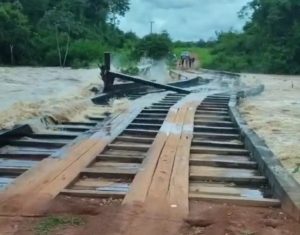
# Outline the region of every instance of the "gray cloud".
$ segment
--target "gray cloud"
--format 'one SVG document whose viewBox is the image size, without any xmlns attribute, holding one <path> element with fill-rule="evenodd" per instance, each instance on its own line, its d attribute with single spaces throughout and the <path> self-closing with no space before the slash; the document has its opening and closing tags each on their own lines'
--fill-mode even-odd
<svg viewBox="0 0 300 235">
<path fill-rule="evenodd" d="M 215 36 L 215 31 L 226 31 L 232 29 L 237 30 L 241 30 L 244 22 L 238 18 L 237 13 L 249 0 L 131 0 L 131 8 L 124 18 L 120 18 L 120 29 L 127 31 L 132 31 L 141 36 L 148 34 L 150 30 L 150 21 L 154 20 L 154 32 L 160 32 L 166 29 L 174 40 L 189 40 L 208 39 Z"/>
</svg>

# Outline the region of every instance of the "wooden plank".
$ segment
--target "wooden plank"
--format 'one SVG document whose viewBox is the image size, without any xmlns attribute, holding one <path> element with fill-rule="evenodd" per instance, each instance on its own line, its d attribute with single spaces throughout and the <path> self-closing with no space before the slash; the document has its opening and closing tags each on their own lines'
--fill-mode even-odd
<svg viewBox="0 0 300 235">
<path fill-rule="evenodd" d="M 14 146 L 31 147 L 38 147 L 55 148 L 59 148 L 63 147 L 63 146 L 68 143 L 53 142 L 51 141 L 47 141 L 29 140 L 11 140 L 7 143 L 10 145 Z"/>
<path fill-rule="evenodd" d="M 98 156 L 97 156 L 96 160 L 99 161 L 109 161 L 114 162 L 112 161 L 119 162 L 126 163 L 124 162 L 131 163 L 141 163 L 143 160 L 145 156 L 141 155 L 137 156 L 123 155 L 124 154 L 118 155 L 102 154 Z"/>
<path fill-rule="evenodd" d="M 202 102 L 200 107 L 228 107 L 228 104 L 221 104 L 209 102 Z"/>
<path fill-rule="evenodd" d="M 170 221 L 177 220 L 182 220 L 188 212 L 188 169 L 189 145 L 192 138 L 187 139 L 187 133 L 183 134 L 183 128 L 186 128 L 187 132 L 192 130 L 191 126 L 188 125 L 184 126 L 187 117 L 189 121 L 193 115 L 187 115 L 189 108 L 184 101 L 176 105 L 178 112 L 173 119 L 173 121 L 166 123 L 169 128 L 169 134 L 165 140 L 165 144 L 162 148 L 157 160 L 152 167 L 152 173 L 149 175 L 148 182 L 150 182 L 148 189 L 145 193 L 146 198 L 142 200 L 136 200 L 139 202 L 144 202 L 141 213 L 133 218 L 123 234 L 129 235 L 150 234 L 172 234 L 178 231 L 179 227 Z M 156 220 L 150 220 L 148 224 L 144 222 L 146 218 L 153 218 L 151 217 L 159 218 L 161 222 L 161 226 L 156 226 Z M 139 230 L 135 228 L 143 228 Z M 160 133 L 156 136 L 159 137 Z"/>
<path fill-rule="evenodd" d="M 135 135 L 140 136 L 138 135 L 147 136 L 145 135 L 150 136 L 156 136 L 158 132 L 158 131 L 151 130 L 139 129 L 131 129 L 127 128 L 129 129 L 124 130 L 123 134 Z"/>
<path fill-rule="evenodd" d="M 232 196 L 225 196 L 211 195 L 195 193 L 190 193 L 189 197 L 191 201 L 192 200 L 199 200 L 213 202 L 231 203 L 235 205 L 249 206 L 260 207 L 279 207 L 281 203 L 278 199 L 270 199 L 266 198 L 258 199 L 250 199 L 242 197 Z"/>
<path fill-rule="evenodd" d="M 196 153 L 201 154 L 201 153 L 205 154 L 209 154 L 226 155 L 236 155 L 249 156 L 249 151 L 244 149 L 225 148 L 224 148 L 206 147 L 192 147 L 191 149 L 191 153 Z"/>
<path fill-rule="evenodd" d="M 110 144 L 107 146 L 111 149 L 120 150 L 127 150 L 136 151 L 147 152 L 151 145 L 137 144 L 134 145 L 130 144 Z"/>
<path fill-rule="evenodd" d="M 48 153 L 29 152 L 23 153 L 25 152 L 18 152 L 8 153 L 0 154 L 0 158 L 13 159 L 34 159 L 41 160 L 50 156 L 50 154 Z"/>
<path fill-rule="evenodd" d="M 171 107 L 167 105 L 163 106 L 165 105 L 154 105 L 146 108 L 148 111 L 148 109 L 152 110 L 153 109 L 165 110 L 169 110 L 170 108 Z"/>
<path fill-rule="evenodd" d="M 83 132 L 87 131 L 91 129 L 91 127 L 83 127 L 79 126 L 65 125 L 53 125 L 48 127 L 51 129 L 56 130 L 63 130 L 73 132 Z"/>
<path fill-rule="evenodd" d="M 64 125 L 68 125 L 83 126 L 89 126 L 93 127 L 97 125 L 99 123 L 95 122 L 61 122 L 60 124 Z"/>
<path fill-rule="evenodd" d="M 196 146 L 205 146 L 212 147 L 229 148 L 235 148 L 240 149 L 244 147 L 244 144 L 242 142 L 238 141 L 220 141 L 198 140 L 193 140 L 193 145 Z"/>
<path fill-rule="evenodd" d="M 226 112 L 226 114 L 229 108 L 227 107 L 228 108 L 223 107 L 225 108 L 217 107 L 201 106 L 196 110 L 199 111 L 217 111 Z"/>
<path fill-rule="evenodd" d="M 187 90 L 186 90 L 176 87 L 168 85 L 164 85 L 159 83 L 152 82 L 141 78 L 130 76 L 124 74 L 118 73 L 114 73 L 110 72 L 111 76 L 129 81 L 130 81 L 143 84 L 145 85 L 149 85 L 155 87 L 155 88 L 164 89 L 168 90 L 173 91 L 184 94 L 188 94 L 191 92 Z"/>
<path fill-rule="evenodd" d="M 120 191 L 107 191 L 89 190 L 81 190 L 69 189 L 65 189 L 61 191 L 60 194 L 65 195 L 78 197 L 82 197 L 101 198 L 106 198 L 121 199 L 125 197 L 126 192 Z"/>
<path fill-rule="evenodd" d="M 198 110 L 197 109 L 196 114 L 199 115 L 203 114 L 216 115 L 227 115 L 230 113 L 227 111 L 218 111 L 204 110 L 200 110 L 202 109 Z"/>
<path fill-rule="evenodd" d="M 176 103 L 178 102 L 173 101 L 175 102 L 162 101 L 158 103 L 154 103 L 151 105 L 167 105 L 171 107 L 172 106 Z"/>
<path fill-rule="evenodd" d="M 86 116 L 89 120 L 99 122 L 104 121 L 106 117 L 102 117 L 90 116 Z"/>
<path fill-rule="evenodd" d="M 28 147 L 21 147 L 11 146 L 7 146 L 0 149 L 0 155 L 19 154 L 23 154 L 21 153 L 28 154 L 26 153 L 32 154 L 30 153 L 41 154 L 47 154 L 48 156 L 54 153 L 59 149 L 55 148 L 49 148 L 49 149 L 42 147 L 38 148 Z"/>
<path fill-rule="evenodd" d="M 167 197 L 171 177 L 177 149 L 180 139 L 184 121 L 187 110 L 187 107 L 182 107 L 184 108 L 179 109 L 174 122 L 176 125 L 171 126 L 170 133 L 163 148 L 158 161 L 147 196 L 147 200 L 156 200 L 157 198 L 164 199 Z"/>
<path fill-rule="evenodd" d="M 24 176 L 17 179 L 12 187 L 8 188 L 5 192 L 0 195 L 0 208 L 1 214 L 26 215 L 38 215 L 43 213 L 43 209 L 47 208 L 47 204 L 64 188 L 68 186 L 78 175 L 80 171 L 91 163 L 96 157 L 100 153 L 104 150 L 108 143 L 109 143 L 121 133 L 124 129 L 140 112 L 143 106 L 161 98 L 166 94 L 156 94 L 147 96 L 140 100 L 135 101 L 132 105 L 132 108 L 116 117 L 109 123 L 110 127 L 110 133 L 103 131 L 98 132 L 76 144 L 66 151 L 62 153 L 65 156 L 61 159 L 46 159 L 40 163 L 37 167 L 25 173 Z M 12 205 L 18 204 L 17 208 Z M 23 198 L 27 198 L 26 202 Z"/>
<path fill-rule="evenodd" d="M 223 196 L 235 196 L 247 198 L 251 199 L 252 198 L 259 199 L 263 199 L 264 197 L 263 193 L 264 192 L 259 189 L 255 189 L 251 188 L 243 187 L 227 186 L 229 185 L 218 183 L 220 184 L 206 183 L 191 183 L 189 189 L 190 189 L 190 193 L 197 194 L 205 194 Z"/>
<path fill-rule="evenodd" d="M 83 170 L 81 172 L 82 175 L 86 175 L 90 177 L 108 177 L 112 178 L 125 177 L 132 177 L 137 173 L 138 169 L 125 169 L 113 167 L 93 167 L 91 168 L 86 168 Z"/>
<path fill-rule="evenodd" d="M 169 188 L 169 200 L 170 204 L 174 206 L 176 205 L 176 210 L 172 212 L 183 218 L 187 216 L 189 211 L 188 197 L 189 195 L 189 167 L 190 149 L 193 137 L 193 129 L 194 117 L 196 108 L 201 100 L 199 98 L 198 102 L 194 102 L 186 104 L 188 108 L 185 117 L 183 125 L 182 133 L 177 150 Z"/>
<path fill-rule="evenodd" d="M 93 165 L 89 167 L 95 168 L 99 168 L 106 167 L 117 169 L 124 169 L 129 170 L 133 169 L 136 170 L 140 168 L 141 164 L 133 163 L 128 163 L 112 162 L 103 162 L 99 161 L 101 162 L 96 162 L 92 164 Z"/>
<path fill-rule="evenodd" d="M 155 114 L 155 113 L 153 114 L 149 113 L 145 114 L 141 113 L 136 117 L 139 118 L 153 118 L 157 119 L 157 118 L 161 119 L 162 118 L 164 119 L 166 116 L 166 114 Z"/>
<path fill-rule="evenodd" d="M 72 140 L 78 137 L 76 136 L 78 135 L 71 134 L 73 135 L 69 134 L 61 134 L 63 133 L 58 134 L 54 134 L 38 133 L 40 134 L 35 134 L 25 135 L 31 138 L 42 139 L 65 139 Z"/>
<path fill-rule="evenodd" d="M 145 114 L 167 114 L 168 112 L 168 110 L 162 109 L 145 109 L 140 113 Z"/>
<path fill-rule="evenodd" d="M 190 169 L 190 180 L 197 181 L 212 181 L 223 182 L 244 183 L 249 183 L 249 185 L 252 183 L 265 183 L 266 181 L 266 177 L 257 175 L 258 172 L 254 170 L 241 169 L 227 168 L 214 167 L 200 166 L 191 166 Z"/>
<path fill-rule="evenodd" d="M 153 124 L 137 123 L 131 123 L 128 127 L 128 128 L 133 129 L 140 129 L 155 130 L 159 130 L 161 126 L 161 124 Z"/>
<path fill-rule="evenodd" d="M 233 122 L 229 121 L 216 121 L 206 120 L 204 119 L 202 120 L 198 118 L 198 119 L 199 120 L 195 121 L 195 125 L 206 125 L 213 126 L 228 127 L 234 127 L 234 126 Z"/>
<path fill-rule="evenodd" d="M 239 133 L 239 129 L 238 128 L 226 127 L 222 127 L 206 126 L 195 126 L 194 129 L 196 132 L 203 132 L 216 133 L 231 134 L 235 134 Z"/>
<path fill-rule="evenodd" d="M 199 158 L 195 159 L 191 158 L 190 161 L 190 165 L 199 166 L 210 166 L 221 167 L 236 168 L 255 169 L 257 168 L 257 164 L 256 162 L 248 161 L 238 161 L 230 159 L 218 158 L 216 157 L 214 158 L 209 159 L 205 158 L 203 159 Z"/>
<path fill-rule="evenodd" d="M 144 156 L 147 154 L 144 152 L 139 151 L 125 150 L 119 150 L 109 149 L 105 148 L 107 149 L 101 153 L 103 154 L 112 155 L 120 155 L 136 157 L 140 156 Z"/>
<path fill-rule="evenodd" d="M 85 178 L 83 179 L 81 178 L 73 184 L 71 185 L 69 189 L 75 189 L 80 190 L 78 189 L 89 190 L 91 189 L 96 190 L 108 190 L 112 191 L 112 189 L 116 189 L 117 190 L 122 189 L 122 190 L 127 192 L 129 187 L 129 183 L 125 182 L 119 182 L 119 179 L 115 180 L 111 179 L 99 178 L 96 179 L 92 178 Z"/>
<path fill-rule="evenodd" d="M 4 159 L 0 159 L 0 172 L 17 172 L 22 173 L 27 170 L 34 166 L 38 163 L 38 161 L 24 160 L 16 160 Z"/>
<path fill-rule="evenodd" d="M 198 159 L 203 160 L 218 159 L 222 159 L 226 160 L 227 159 L 235 161 L 250 161 L 250 158 L 248 156 L 230 155 L 225 155 L 207 154 L 197 154 L 191 153 L 190 157 L 191 161 L 193 159 L 197 160 Z"/>
<path fill-rule="evenodd" d="M 144 202 L 146 198 L 149 188 L 151 184 L 152 178 L 160 156 L 162 150 L 165 144 L 167 138 L 167 134 L 170 130 L 170 126 L 169 123 L 175 120 L 178 111 L 173 109 L 169 111 L 169 112 L 164 123 L 162 124 L 161 128 L 147 154 L 145 159 L 142 164 L 141 169 L 144 169 L 138 172 L 134 179 L 132 183 L 129 191 L 125 197 L 123 204 L 127 204 L 130 205 L 137 202 Z"/>
<path fill-rule="evenodd" d="M 118 137 L 117 137 L 115 141 L 129 142 L 132 143 L 130 142 L 136 143 L 151 144 L 154 140 L 154 138 L 140 137 L 139 138 L 130 136 L 120 136 Z"/>
<path fill-rule="evenodd" d="M 194 132 L 194 139 L 201 138 L 199 139 L 207 138 L 205 139 L 220 140 L 235 140 L 240 139 L 240 135 L 238 134 L 231 134 L 215 133 L 208 133 Z"/>
<path fill-rule="evenodd" d="M 58 139 L 53 139 L 49 138 L 51 139 L 44 138 L 38 139 L 40 138 L 33 138 L 25 136 L 26 137 L 23 137 L 15 140 L 22 141 L 32 141 L 44 143 L 44 142 L 49 143 L 54 143 L 67 144 L 71 142 L 73 140 L 69 139 L 62 139 L 64 138 Z"/>
<path fill-rule="evenodd" d="M 164 122 L 164 118 L 154 118 L 156 119 L 150 118 L 137 118 L 132 122 L 135 123 L 143 123 L 158 124 L 162 124 Z"/>
<path fill-rule="evenodd" d="M 195 121 L 200 120 L 206 119 L 209 120 L 216 120 L 231 121 L 231 119 L 229 115 L 219 115 L 203 114 L 196 114 L 195 117 Z"/>
</svg>

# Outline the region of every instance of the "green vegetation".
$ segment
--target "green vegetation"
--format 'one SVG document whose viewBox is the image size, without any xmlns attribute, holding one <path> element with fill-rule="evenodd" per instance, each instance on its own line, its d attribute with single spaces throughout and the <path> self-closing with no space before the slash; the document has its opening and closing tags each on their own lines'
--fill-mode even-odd
<svg viewBox="0 0 300 235">
<path fill-rule="evenodd" d="M 209 48 L 193 46 L 189 46 L 191 47 L 182 47 L 174 48 L 174 53 L 176 54 L 177 58 L 180 57 L 181 53 L 185 51 L 188 51 L 194 54 L 199 60 L 202 66 L 205 67 L 211 64 L 213 60 L 213 57 L 211 53 L 211 49 Z"/>
<path fill-rule="evenodd" d="M 142 57 L 142 56 L 151 58 L 155 60 L 160 60 L 164 58 L 170 53 L 172 46 L 172 42 L 167 32 L 163 32 L 160 34 L 151 34 L 146 36 L 139 41 L 136 46 L 136 47 L 133 52 L 137 59 L 138 58 Z"/>
<path fill-rule="evenodd" d="M 123 16 L 129 9 L 129 0 L 0 0 L 0 64 L 19 65 L 71 66 L 75 68 L 84 67 L 101 62 L 103 51 L 111 51 L 118 55 L 115 59 L 120 67 L 125 67 L 125 71 L 136 74 L 136 63 L 143 55 L 156 60 L 167 58 L 171 67 L 174 63 L 173 52 L 178 56 L 184 51 L 189 51 L 198 57 L 202 66 L 206 68 L 242 72 L 250 72 L 300 74 L 300 1 L 292 0 L 253 0 L 244 7 L 239 13 L 240 17 L 248 20 L 242 32 L 218 32 L 216 39 L 212 41 L 184 42 L 178 41 L 172 42 L 167 32 L 148 35 L 143 38 L 138 38 L 133 32 L 125 33 L 117 28 L 118 16 Z"/>
<path fill-rule="evenodd" d="M 248 19 L 248 23 L 244 26 L 244 32 L 240 33 L 233 32 L 221 33 L 219 34 L 212 51 L 214 60 L 208 65 L 209 68 L 236 71 L 271 73 L 286 74 L 300 74 L 300 46 L 299 42 L 300 38 L 300 2 L 293 0 L 252 0 L 248 5 L 244 7 L 240 13 L 241 17 Z"/>
<path fill-rule="evenodd" d="M 80 217 L 68 216 L 61 216 L 57 217 L 53 216 L 51 216 L 44 219 L 35 227 L 35 231 L 36 235 L 47 235 L 57 229 L 62 229 L 66 227 L 67 226 L 81 226 L 85 224 L 85 223 Z"/>
<path fill-rule="evenodd" d="M 130 40 L 125 33 L 119 30 L 116 25 L 117 15 L 124 15 L 129 8 L 129 0 L 76 0 L 72 1 L 66 0 L 0 0 L 0 64 L 24 65 L 72 66 L 77 67 L 86 66 L 90 63 L 97 63 L 101 60 L 102 52 L 118 48 L 124 48 Z"/>
</svg>

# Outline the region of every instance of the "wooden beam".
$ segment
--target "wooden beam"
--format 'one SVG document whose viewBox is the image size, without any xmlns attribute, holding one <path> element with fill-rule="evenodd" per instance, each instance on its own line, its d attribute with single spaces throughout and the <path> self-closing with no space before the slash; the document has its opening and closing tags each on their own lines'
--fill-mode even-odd
<svg viewBox="0 0 300 235">
<path fill-rule="evenodd" d="M 190 193 L 189 198 L 192 200 L 199 200 L 213 202 L 231 203 L 235 205 L 249 206 L 260 207 L 279 207 L 281 204 L 279 200 L 270 198 L 271 199 L 265 198 L 256 199 L 252 198 L 246 198 L 235 196 L 224 196 L 204 194 L 196 193 Z"/>
<path fill-rule="evenodd" d="M 123 199 L 126 194 L 126 192 L 120 191 L 110 191 L 104 190 L 106 191 L 94 190 L 81 190 L 69 189 L 65 189 L 61 191 L 60 194 L 69 196 L 82 197 L 102 198 L 104 198 Z"/>
<path fill-rule="evenodd" d="M 189 94 L 190 92 L 190 91 L 176 87 L 168 85 L 164 85 L 159 83 L 153 82 L 137 77 L 135 77 L 119 73 L 110 72 L 110 75 L 113 77 L 128 81 L 130 81 L 138 83 L 145 85 L 147 85 L 152 86 L 156 88 L 163 89 L 180 93 L 185 94 Z"/>
<path fill-rule="evenodd" d="M 49 203 L 54 198 L 77 177 L 81 170 L 87 167 L 107 146 L 111 142 L 134 120 L 144 107 L 162 98 L 165 94 L 146 95 L 144 99 L 140 100 L 133 104 L 131 108 L 125 112 L 116 116 L 108 125 L 110 125 L 110 131 L 109 136 L 106 131 L 95 132 L 92 136 L 85 136 L 80 143 L 76 143 L 61 153 L 60 159 L 45 159 L 20 177 L 14 181 L 13 185 L 0 194 L 0 210 L 2 215 L 39 215 L 43 214 Z"/>
<path fill-rule="evenodd" d="M 197 153 L 210 154 L 227 155 L 238 155 L 249 156 L 249 151 L 244 149 L 224 148 L 205 147 L 192 147 L 191 149 L 191 153 Z"/>
</svg>

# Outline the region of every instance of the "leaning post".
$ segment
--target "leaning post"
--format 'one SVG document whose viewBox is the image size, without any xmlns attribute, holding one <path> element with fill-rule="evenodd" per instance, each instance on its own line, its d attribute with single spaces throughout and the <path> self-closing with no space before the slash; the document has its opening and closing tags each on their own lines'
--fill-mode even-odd
<svg viewBox="0 0 300 235">
<path fill-rule="evenodd" d="M 110 72 L 108 71 L 110 71 L 111 63 L 111 54 L 109 52 L 105 52 L 104 55 L 104 64 L 106 71 Z"/>
<path fill-rule="evenodd" d="M 105 52 L 104 55 L 104 63 L 101 67 L 100 65 L 101 75 L 102 79 L 104 83 L 104 87 L 103 92 L 108 92 L 112 90 L 113 88 L 114 79 L 115 77 L 110 73 L 111 65 L 111 54 L 109 52 Z"/>
</svg>

